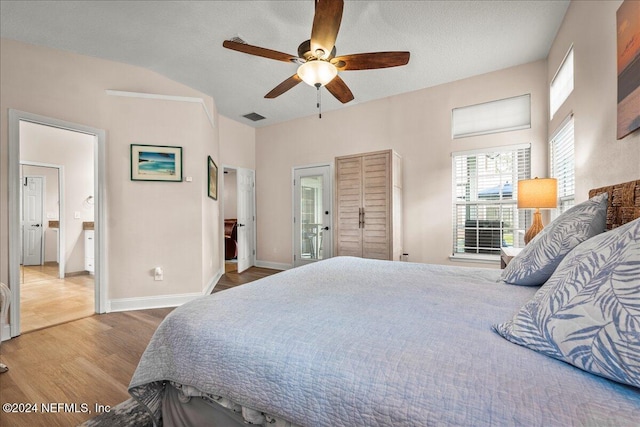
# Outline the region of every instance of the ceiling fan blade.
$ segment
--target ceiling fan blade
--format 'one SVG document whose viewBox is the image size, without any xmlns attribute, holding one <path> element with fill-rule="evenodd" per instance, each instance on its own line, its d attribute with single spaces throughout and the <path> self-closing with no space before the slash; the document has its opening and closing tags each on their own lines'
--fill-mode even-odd
<svg viewBox="0 0 640 427">
<path fill-rule="evenodd" d="M 312 54 L 315 55 L 318 49 L 322 49 L 324 53 L 321 57 L 325 59 L 329 56 L 334 47 L 341 22 L 344 4 L 343 0 L 316 0 L 315 5 L 316 6 L 313 24 L 310 41 Z"/>
<path fill-rule="evenodd" d="M 302 81 L 300 77 L 296 73 L 294 75 L 285 80 L 269 92 L 265 97 L 270 99 L 275 98 L 280 95 L 292 88 Z"/>
<path fill-rule="evenodd" d="M 382 52 L 366 53 L 346 55 L 334 58 L 331 62 L 341 71 L 350 70 L 363 70 L 385 68 L 400 66 L 405 65 L 409 62 L 410 52 L 398 51 L 392 52 Z"/>
<path fill-rule="evenodd" d="M 338 76 L 336 76 L 325 86 L 330 93 L 342 103 L 347 103 L 354 99 L 354 97 L 351 91 L 343 80 Z"/>
<path fill-rule="evenodd" d="M 269 49 L 259 47 L 243 43 L 241 43 L 229 40 L 225 40 L 223 43 L 223 47 L 233 50 L 253 55 L 276 60 L 287 62 L 292 62 L 296 61 L 299 57 Z"/>
</svg>

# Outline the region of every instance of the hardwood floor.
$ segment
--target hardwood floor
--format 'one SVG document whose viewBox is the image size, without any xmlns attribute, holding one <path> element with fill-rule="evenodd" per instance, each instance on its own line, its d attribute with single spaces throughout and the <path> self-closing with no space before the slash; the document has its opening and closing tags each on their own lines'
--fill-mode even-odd
<svg viewBox="0 0 640 427">
<path fill-rule="evenodd" d="M 69 276 L 63 279 L 58 279 L 58 264 L 47 264 L 40 266 L 31 266 L 21 267 L 21 334 L 93 315 L 95 311 L 94 294 L 94 278 L 88 274 L 84 274 Z"/>
<path fill-rule="evenodd" d="M 0 426 L 75 426 L 96 415 L 95 405 L 114 406 L 129 398 L 127 390 L 130 379 L 144 350 L 156 328 L 172 308 L 113 313 L 93 316 L 24 334 L 0 345 L 0 361 L 9 367 L 9 371 L 0 375 L 0 403 L 36 403 L 41 410 L 41 404 L 76 404 L 77 412 L 64 410 L 64 406 L 48 405 L 61 410 L 56 413 L 12 413 L 0 412 Z M 244 273 L 230 272 L 223 275 L 214 289 L 215 293 L 279 272 L 276 270 L 253 267 Z M 81 404 L 86 404 L 91 413 L 83 412 Z"/>
<path fill-rule="evenodd" d="M 227 271 L 218 282 L 214 288 L 213 293 L 221 291 L 232 287 L 250 282 L 279 272 L 279 270 L 257 267 L 251 267 L 251 268 L 239 274 L 237 271 Z"/>
</svg>

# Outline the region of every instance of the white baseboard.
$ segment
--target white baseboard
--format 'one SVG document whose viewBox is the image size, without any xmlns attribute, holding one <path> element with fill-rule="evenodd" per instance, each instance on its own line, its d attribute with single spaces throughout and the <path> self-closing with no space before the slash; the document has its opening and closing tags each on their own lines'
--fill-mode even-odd
<svg viewBox="0 0 640 427">
<path fill-rule="evenodd" d="M 10 329 L 10 325 L 2 325 L 2 327 L 0 330 L 0 341 L 5 341 L 10 339 L 11 337 Z"/>
<path fill-rule="evenodd" d="M 203 293 L 203 295 L 210 295 L 213 291 L 216 285 L 222 276 L 224 271 L 220 270 L 216 273 L 216 274 L 209 282 L 207 286 L 207 287 Z"/>
<path fill-rule="evenodd" d="M 114 299 L 109 301 L 110 306 L 108 312 L 114 312 L 138 310 L 171 307 L 176 307 L 202 296 L 202 293 L 191 293 L 187 294 L 180 294 L 164 295 L 148 297 L 125 298 L 119 299 Z"/>
<path fill-rule="evenodd" d="M 106 312 L 113 312 L 139 310 L 158 308 L 177 307 L 185 303 L 202 296 L 211 294 L 215 286 L 223 274 L 220 269 L 213 278 L 212 277 L 203 293 L 198 293 L 178 294 L 131 298 L 115 299 L 108 302 L 109 308 Z"/>
<path fill-rule="evenodd" d="M 274 269 L 279 270 L 287 270 L 292 268 L 294 267 L 290 264 L 280 263 L 275 263 L 273 262 L 256 260 L 255 265 L 257 267 Z"/>
</svg>

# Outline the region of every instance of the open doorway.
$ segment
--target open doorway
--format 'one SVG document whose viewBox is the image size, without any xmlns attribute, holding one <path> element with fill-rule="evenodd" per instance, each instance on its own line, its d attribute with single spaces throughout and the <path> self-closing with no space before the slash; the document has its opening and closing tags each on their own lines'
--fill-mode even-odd
<svg viewBox="0 0 640 427">
<path fill-rule="evenodd" d="M 225 243 L 224 247 L 225 261 L 225 273 L 237 271 L 238 252 L 237 231 L 237 174 L 236 169 L 226 167 L 223 172 L 224 204 L 224 235 Z"/>
<path fill-rule="evenodd" d="M 12 291 L 11 312 L 11 336 L 88 316 L 105 310 L 105 289 L 101 286 L 102 234 L 104 179 L 104 131 L 16 110 L 9 110 L 9 285 Z"/>
<path fill-rule="evenodd" d="M 21 326 L 22 333 L 44 328 L 94 314 L 94 271 L 87 259 L 87 254 L 94 251 L 88 244 L 93 244 L 94 212 L 93 196 L 94 188 L 94 172 L 93 168 L 94 150 L 93 137 L 86 134 L 25 121 L 20 121 L 21 230 L 22 255 L 20 280 Z M 68 208 L 65 216 L 60 213 Z"/>
<path fill-rule="evenodd" d="M 224 226 L 225 246 L 224 244 L 225 273 L 237 271 L 239 274 L 255 264 L 255 175 L 253 170 L 224 166 L 223 171 L 223 182 L 222 188 L 223 194 Z"/>
</svg>

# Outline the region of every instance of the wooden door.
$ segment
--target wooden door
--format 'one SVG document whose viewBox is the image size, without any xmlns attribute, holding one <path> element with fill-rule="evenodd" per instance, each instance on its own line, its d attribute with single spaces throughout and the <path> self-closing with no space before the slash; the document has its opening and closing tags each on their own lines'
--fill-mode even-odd
<svg viewBox="0 0 640 427">
<path fill-rule="evenodd" d="M 340 256 L 351 256 L 362 257 L 362 231 L 360 225 L 362 202 L 362 193 L 363 177 L 362 170 L 363 160 L 361 156 L 354 156 L 352 157 L 340 158 L 336 160 L 336 224 L 336 254 Z"/>
<path fill-rule="evenodd" d="M 363 179 L 362 202 L 363 210 L 362 245 L 362 256 L 367 258 L 391 260 L 390 246 L 391 236 L 390 205 L 390 152 L 383 152 L 363 156 Z"/>
</svg>

